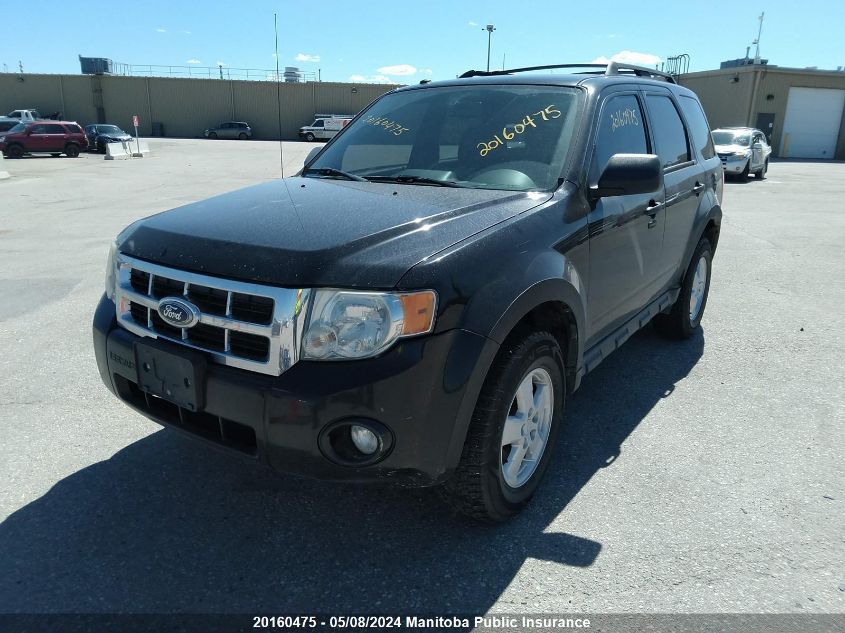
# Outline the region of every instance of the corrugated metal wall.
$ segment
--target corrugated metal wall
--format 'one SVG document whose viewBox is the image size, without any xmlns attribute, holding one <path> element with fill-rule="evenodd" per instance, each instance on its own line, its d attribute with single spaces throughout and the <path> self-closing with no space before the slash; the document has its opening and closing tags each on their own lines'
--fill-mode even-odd
<svg viewBox="0 0 845 633">
<path fill-rule="evenodd" d="M 142 135 L 151 136 L 153 123 L 161 123 L 166 137 L 198 137 L 207 128 L 229 120 L 247 121 L 253 128 L 256 139 L 278 139 L 277 85 L 273 82 L 178 78 L 64 75 L 0 74 L 0 115 L 18 108 L 37 108 L 43 115 L 61 110 L 66 118 L 85 124 L 97 121 L 97 106 L 102 105 L 107 121 L 130 130 L 133 114 L 139 115 Z M 295 140 L 299 127 L 311 123 L 314 113 L 354 114 L 395 85 L 310 82 L 280 84 L 282 137 Z"/>
</svg>

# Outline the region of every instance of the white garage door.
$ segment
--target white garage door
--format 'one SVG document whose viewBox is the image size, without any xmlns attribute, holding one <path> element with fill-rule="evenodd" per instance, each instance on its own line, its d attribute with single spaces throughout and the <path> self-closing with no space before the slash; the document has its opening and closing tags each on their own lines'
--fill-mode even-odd
<svg viewBox="0 0 845 633">
<path fill-rule="evenodd" d="M 789 92 L 780 151 L 780 157 L 800 158 L 833 159 L 843 113 L 845 106 L 845 90 L 791 87 Z"/>
</svg>

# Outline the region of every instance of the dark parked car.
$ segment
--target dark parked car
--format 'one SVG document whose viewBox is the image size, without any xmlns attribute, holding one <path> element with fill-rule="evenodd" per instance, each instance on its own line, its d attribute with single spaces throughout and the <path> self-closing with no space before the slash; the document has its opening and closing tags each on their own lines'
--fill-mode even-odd
<svg viewBox="0 0 845 633">
<path fill-rule="evenodd" d="M 121 232 L 110 253 L 105 291 L 94 317 L 94 350 L 103 381 L 125 403 L 153 420 L 289 472 L 326 479 L 441 487 L 458 509 L 483 521 L 503 520 L 521 510 L 540 484 L 565 416 L 565 402 L 586 374 L 649 321 L 670 338 L 689 338 L 699 326 L 705 308 L 721 220 L 722 170 L 699 99 L 668 76 L 650 69 L 612 64 L 572 68 L 573 74 L 522 74 L 527 70 L 561 69 L 565 66 L 467 73 L 459 79 L 400 88 L 378 98 L 323 148 L 315 148 L 298 176 L 262 184 L 142 219 Z"/>
<path fill-rule="evenodd" d="M 207 129 L 204 132 L 205 137 L 212 139 L 236 139 L 245 140 L 252 137 L 252 128 L 245 122 L 225 122 L 216 127 Z"/>
<path fill-rule="evenodd" d="M 82 149 L 87 148 L 88 142 L 83 130 L 77 123 L 61 121 L 42 121 L 27 123 L 21 123 L 4 133 L 0 133 L 0 149 L 8 158 L 19 158 L 26 154 L 48 153 L 54 156 L 65 154 L 70 157 L 77 157 Z"/>
<path fill-rule="evenodd" d="M 0 133 L 6 132 L 16 126 L 20 124 L 20 121 L 12 118 L 0 117 Z"/>
<path fill-rule="evenodd" d="M 94 151 L 105 152 L 107 144 L 113 142 L 121 142 L 131 140 L 132 136 L 117 126 L 109 124 L 90 124 L 85 127 L 85 133 L 89 143 L 89 147 L 90 151 Z"/>
</svg>

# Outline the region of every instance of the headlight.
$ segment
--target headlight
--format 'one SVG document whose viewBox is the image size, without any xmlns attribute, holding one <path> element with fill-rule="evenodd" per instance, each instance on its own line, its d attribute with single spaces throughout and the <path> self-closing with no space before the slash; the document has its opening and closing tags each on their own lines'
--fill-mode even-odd
<svg viewBox="0 0 845 633">
<path fill-rule="evenodd" d="M 111 244 L 108 255 L 105 279 L 105 292 L 107 297 L 113 300 L 117 278 L 117 261 L 116 257 L 117 253 L 117 245 L 116 241 Z"/>
<path fill-rule="evenodd" d="M 750 150 L 743 150 L 735 152 L 734 151 L 734 156 L 739 157 L 745 157 L 749 155 L 750 154 Z"/>
<path fill-rule="evenodd" d="M 314 360 L 338 360 L 359 359 L 375 356 L 386 350 L 400 338 L 428 333 L 433 330 L 436 305 L 436 294 L 432 291 L 402 293 L 364 292 L 322 289 L 314 291 L 310 315 L 305 328 L 302 345 L 302 358 Z"/>
</svg>

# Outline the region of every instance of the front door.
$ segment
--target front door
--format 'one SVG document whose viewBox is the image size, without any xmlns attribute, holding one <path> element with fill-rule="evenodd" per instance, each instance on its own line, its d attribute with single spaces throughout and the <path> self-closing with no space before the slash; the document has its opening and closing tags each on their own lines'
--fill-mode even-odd
<svg viewBox="0 0 845 633">
<path fill-rule="evenodd" d="M 588 216 L 590 239 L 588 305 L 590 327 L 589 338 L 602 337 L 645 304 L 658 272 L 664 227 L 663 189 L 651 193 L 608 197 L 598 200 Z M 611 156 L 620 153 L 648 154 L 652 153 L 641 102 L 635 91 L 612 92 L 601 105 L 589 178 L 589 186 L 594 186 Z"/>
<path fill-rule="evenodd" d="M 765 134 L 768 144 L 771 145 L 775 115 L 774 113 L 758 113 L 755 127 L 760 130 Z"/>
</svg>

